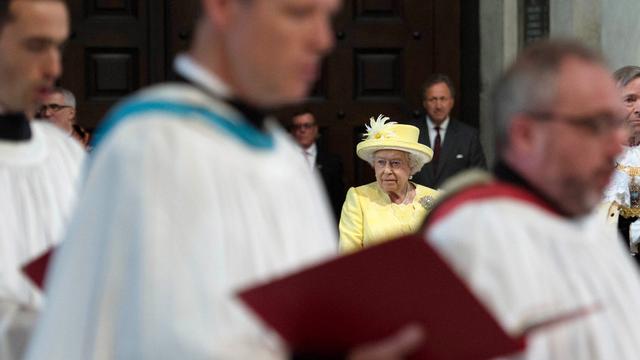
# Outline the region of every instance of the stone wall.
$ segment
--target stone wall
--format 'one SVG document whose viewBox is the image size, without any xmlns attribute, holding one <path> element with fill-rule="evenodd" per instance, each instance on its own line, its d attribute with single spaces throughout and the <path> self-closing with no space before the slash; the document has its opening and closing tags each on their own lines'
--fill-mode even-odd
<svg viewBox="0 0 640 360">
<path fill-rule="evenodd" d="M 602 51 L 613 70 L 625 65 L 640 65 L 640 0 L 550 0 L 549 5 L 550 20 L 549 27 L 551 37 L 576 38 L 595 49 Z M 480 65 L 481 81 L 480 104 L 480 128 L 483 145 L 490 164 L 495 159 L 494 142 L 494 131 L 490 115 L 490 93 L 494 82 L 514 58 L 520 48 L 519 40 L 521 35 L 519 0 L 481 0 L 480 5 Z"/>
</svg>

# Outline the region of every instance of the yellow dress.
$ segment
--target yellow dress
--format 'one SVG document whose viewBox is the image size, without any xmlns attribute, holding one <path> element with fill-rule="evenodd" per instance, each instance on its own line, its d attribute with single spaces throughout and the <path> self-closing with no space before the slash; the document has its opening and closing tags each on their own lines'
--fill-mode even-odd
<svg viewBox="0 0 640 360">
<path fill-rule="evenodd" d="M 339 225 L 340 239 L 340 252 L 347 252 L 353 251 L 403 235 L 409 234 L 418 230 L 438 194 L 436 190 L 420 185 L 412 183 L 416 188 L 416 194 L 411 204 L 396 204 L 391 201 L 387 193 L 380 189 L 377 183 L 373 183 L 349 189 L 343 206 Z"/>
</svg>

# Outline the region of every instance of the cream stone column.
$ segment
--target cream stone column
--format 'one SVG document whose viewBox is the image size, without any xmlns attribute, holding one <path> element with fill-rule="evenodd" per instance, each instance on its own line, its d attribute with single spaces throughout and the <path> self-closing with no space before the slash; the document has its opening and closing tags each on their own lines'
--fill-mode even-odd
<svg viewBox="0 0 640 360">
<path fill-rule="evenodd" d="M 518 23 L 518 0 L 481 0 L 480 5 L 480 75 L 481 79 L 480 102 L 480 123 L 481 139 L 488 163 L 491 167 L 495 159 L 495 130 L 491 116 L 491 91 L 495 82 L 514 58 L 518 51 L 519 28 Z"/>
<path fill-rule="evenodd" d="M 550 0 L 550 37 L 566 37 L 578 39 L 594 49 L 601 50 L 602 38 L 602 6 L 603 0 Z M 611 3 L 615 3 L 615 6 L 622 2 L 612 0 Z"/>
<path fill-rule="evenodd" d="M 626 65 L 633 65 L 640 66 L 640 1 L 636 0 L 602 0 L 602 27 L 601 42 L 602 50 L 607 58 L 612 69 L 614 70 Z"/>
<path fill-rule="evenodd" d="M 552 36 L 568 36 L 577 38 L 594 48 L 603 52 L 613 70 L 625 65 L 640 65 L 640 46 L 639 42 L 640 34 L 640 1 L 636 0 L 550 0 L 550 31 Z"/>
</svg>

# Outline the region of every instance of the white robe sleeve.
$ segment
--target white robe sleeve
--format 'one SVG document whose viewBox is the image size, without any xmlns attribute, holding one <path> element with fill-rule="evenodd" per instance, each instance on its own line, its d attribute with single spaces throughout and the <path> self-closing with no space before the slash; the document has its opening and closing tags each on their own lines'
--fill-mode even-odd
<svg viewBox="0 0 640 360">
<path fill-rule="evenodd" d="M 186 147 L 168 131 L 145 132 L 148 127 L 141 127 L 130 136 L 115 136 L 98 148 L 87 178 L 86 186 L 67 238 L 57 254 L 48 286 L 48 299 L 45 311 L 27 358 L 34 359 L 208 359 L 212 358 L 235 359 L 277 358 L 283 355 L 279 347 L 265 342 L 263 331 L 233 297 L 233 292 L 242 278 L 228 262 L 251 270 L 251 265 L 235 258 L 224 258 L 237 246 L 221 231 L 234 223 L 225 216 L 225 205 L 238 195 L 235 189 L 221 189 L 210 172 L 212 164 L 193 154 L 197 149 Z M 227 167 L 220 162 L 216 176 L 234 181 L 232 173 L 226 173 Z M 145 126 L 162 126 L 160 120 Z M 244 246 L 238 242 L 237 249 L 242 252 Z"/>
</svg>

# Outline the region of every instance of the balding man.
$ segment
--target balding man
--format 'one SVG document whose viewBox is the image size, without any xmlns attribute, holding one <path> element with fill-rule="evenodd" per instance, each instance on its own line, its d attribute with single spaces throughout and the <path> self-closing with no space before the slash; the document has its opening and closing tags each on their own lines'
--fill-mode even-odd
<svg viewBox="0 0 640 360">
<path fill-rule="evenodd" d="M 491 178 L 467 187 L 435 208 L 427 222 L 424 233 L 437 247 L 510 333 L 519 333 L 538 322 L 569 313 L 582 312 L 581 316 L 528 334 L 526 352 L 517 359 L 637 359 L 640 330 L 637 312 L 640 307 L 640 275 L 621 244 L 616 229 L 604 223 L 594 208 L 599 204 L 626 135 L 623 125 L 626 115 L 613 79 L 598 55 L 576 43 L 564 41 L 539 42 L 524 51 L 496 85 L 493 108 L 498 140 L 499 161 Z"/>
<path fill-rule="evenodd" d="M 45 97 L 39 110 L 39 114 L 42 118 L 47 120 L 57 126 L 71 136 L 74 131 L 73 126 L 76 121 L 76 100 L 74 95 L 67 89 L 56 87 Z"/>
</svg>

